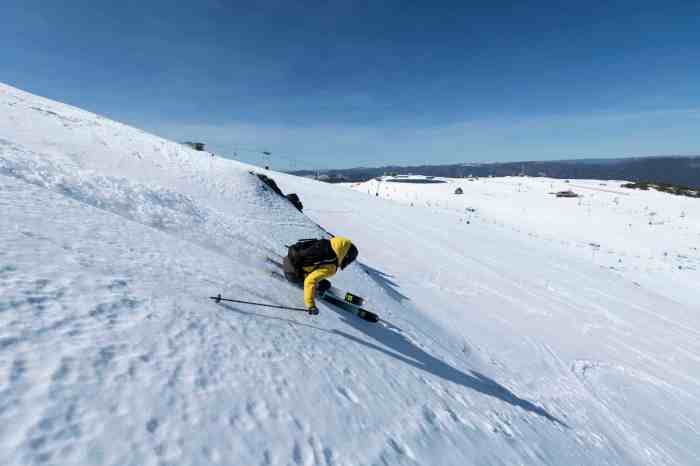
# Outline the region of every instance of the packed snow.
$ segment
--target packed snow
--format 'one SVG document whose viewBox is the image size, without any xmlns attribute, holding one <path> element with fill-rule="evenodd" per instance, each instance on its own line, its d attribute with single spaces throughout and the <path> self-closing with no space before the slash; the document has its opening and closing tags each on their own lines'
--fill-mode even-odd
<svg viewBox="0 0 700 466">
<path fill-rule="evenodd" d="M 249 172 L 260 169 L 203 153 L 78 109 L 0 84 L 0 464 L 115 465 L 208 464 L 265 465 L 492 464 L 691 465 L 700 463 L 700 324 L 698 296 L 700 230 L 698 201 L 661 193 L 624 190 L 620 182 L 511 178 L 445 180 L 443 184 L 408 184 L 373 181 L 353 186 L 333 185 L 265 170 L 285 192 L 297 192 L 305 206 L 303 215 Z M 276 277 L 268 259 L 278 259 L 296 239 L 327 235 L 324 230 L 351 238 L 361 251 L 358 262 L 333 278 L 334 285 L 363 296 L 382 321 L 374 325 L 319 301 L 320 315 L 211 301 L 213 295 L 292 306 L 303 305 L 302 291 Z M 566 188 L 584 196 L 565 200 L 549 193 Z"/>
</svg>

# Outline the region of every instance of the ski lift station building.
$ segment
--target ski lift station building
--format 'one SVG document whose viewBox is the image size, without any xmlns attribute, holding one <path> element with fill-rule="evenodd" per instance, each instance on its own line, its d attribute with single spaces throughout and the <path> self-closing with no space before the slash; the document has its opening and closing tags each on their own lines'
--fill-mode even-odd
<svg viewBox="0 0 700 466">
<path fill-rule="evenodd" d="M 438 179 L 432 176 L 414 175 L 401 175 L 385 176 L 376 179 L 380 181 L 396 183 L 421 184 L 432 184 L 445 183 L 446 181 Z"/>
</svg>

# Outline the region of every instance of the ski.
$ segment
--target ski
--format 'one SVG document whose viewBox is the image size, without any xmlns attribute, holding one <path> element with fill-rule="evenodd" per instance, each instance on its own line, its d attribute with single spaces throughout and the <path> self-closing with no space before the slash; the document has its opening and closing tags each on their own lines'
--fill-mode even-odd
<svg viewBox="0 0 700 466">
<path fill-rule="evenodd" d="M 359 306 L 351 303 L 344 299 L 334 294 L 332 290 L 325 290 L 319 297 L 324 301 L 346 311 L 351 313 L 364 320 L 375 323 L 379 321 L 378 315 Z"/>
<path fill-rule="evenodd" d="M 364 303 L 364 298 L 349 292 L 346 292 L 344 298 L 344 299 L 347 303 L 352 304 L 358 306 L 362 306 Z"/>
</svg>

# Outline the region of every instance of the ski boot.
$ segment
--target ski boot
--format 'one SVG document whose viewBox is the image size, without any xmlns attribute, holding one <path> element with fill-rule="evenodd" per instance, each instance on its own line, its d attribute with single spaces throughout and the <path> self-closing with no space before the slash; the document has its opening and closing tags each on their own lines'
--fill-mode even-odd
<svg viewBox="0 0 700 466">
<path fill-rule="evenodd" d="M 327 291 L 331 289 L 332 285 L 330 281 L 326 279 L 323 279 L 318 282 L 316 289 L 316 292 L 318 296 L 323 297 Z"/>
</svg>

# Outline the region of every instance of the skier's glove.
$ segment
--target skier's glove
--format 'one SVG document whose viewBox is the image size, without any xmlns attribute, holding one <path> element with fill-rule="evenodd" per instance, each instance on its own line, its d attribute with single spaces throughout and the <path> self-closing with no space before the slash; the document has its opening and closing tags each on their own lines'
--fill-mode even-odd
<svg viewBox="0 0 700 466">
<path fill-rule="evenodd" d="M 307 312 L 311 315 L 318 315 L 319 313 L 319 311 L 316 306 L 313 306 L 309 308 L 308 307 Z"/>
</svg>

